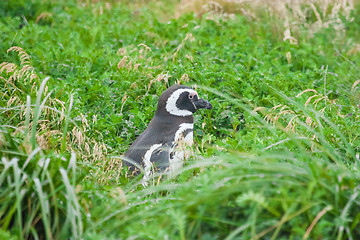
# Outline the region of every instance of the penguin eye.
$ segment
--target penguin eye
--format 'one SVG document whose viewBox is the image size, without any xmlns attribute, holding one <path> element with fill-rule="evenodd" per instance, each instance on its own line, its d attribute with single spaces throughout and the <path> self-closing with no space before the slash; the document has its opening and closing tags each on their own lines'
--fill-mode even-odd
<svg viewBox="0 0 360 240">
<path fill-rule="evenodd" d="M 190 94 L 189 92 L 188 98 L 191 100 L 195 99 L 196 101 L 197 97 L 197 93 L 195 92 L 191 92 Z"/>
</svg>

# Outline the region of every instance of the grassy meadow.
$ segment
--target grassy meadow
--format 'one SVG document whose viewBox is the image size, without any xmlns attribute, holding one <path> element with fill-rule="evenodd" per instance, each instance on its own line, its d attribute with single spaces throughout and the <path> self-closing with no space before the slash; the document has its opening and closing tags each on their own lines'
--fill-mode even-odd
<svg viewBox="0 0 360 240">
<path fill-rule="evenodd" d="M 6 0 L 0 3 L 0 239 L 202 239 L 206 240 L 225 239 L 360 239 L 360 4 L 351 0 L 222 1 L 186 0 L 172 1 Z M 213 110 L 196 112 L 193 154 L 175 180 L 159 173 L 145 189 L 141 184 L 141 177 L 130 178 L 121 159 L 130 145 L 145 128 L 153 116 L 159 97 L 164 90 L 177 83 L 195 87 L 201 98 L 211 101 Z"/>
</svg>

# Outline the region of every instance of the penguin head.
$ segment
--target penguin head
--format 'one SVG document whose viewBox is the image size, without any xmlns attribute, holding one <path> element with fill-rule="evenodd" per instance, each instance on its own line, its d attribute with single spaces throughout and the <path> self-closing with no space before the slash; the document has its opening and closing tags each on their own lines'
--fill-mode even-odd
<svg viewBox="0 0 360 240">
<path fill-rule="evenodd" d="M 161 95 L 159 100 L 157 109 L 157 113 L 161 113 L 165 112 L 170 115 L 184 117 L 193 115 L 197 110 L 203 108 L 208 109 L 212 109 L 211 103 L 204 99 L 200 99 L 197 92 L 191 88 L 186 86 L 178 85 L 174 85 L 169 88 Z"/>
</svg>

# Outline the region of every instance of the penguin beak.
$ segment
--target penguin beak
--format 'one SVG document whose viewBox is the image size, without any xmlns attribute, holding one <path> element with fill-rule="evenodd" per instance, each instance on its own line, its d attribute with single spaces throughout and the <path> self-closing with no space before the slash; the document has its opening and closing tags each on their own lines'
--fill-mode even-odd
<svg viewBox="0 0 360 240">
<path fill-rule="evenodd" d="M 195 99 L 197 100 L 193 100 L 193 103 L 197 110 L 198 109 L 203 108 L 208 109 L 212 109 L 212 106 L 210 102 L 206 100 L 202 99 Z"/>
</svg>

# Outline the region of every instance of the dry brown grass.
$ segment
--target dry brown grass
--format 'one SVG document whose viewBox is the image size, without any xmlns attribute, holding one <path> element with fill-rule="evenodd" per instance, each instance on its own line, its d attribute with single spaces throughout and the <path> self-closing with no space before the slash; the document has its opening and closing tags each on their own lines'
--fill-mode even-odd
<svg viewBox="0 0 360 240">
<path fill-rule="evenodd" d="M 0 63 L 0 81 L 4 81 L 4 86 L 0 91 L 2 96 L 7 102 L 7 106 L 1 109 L 1 116 L 14 116 L 19 115 L 19 119 L 7 125 L 13 129 L 12 136 L 23 136 L 24 140 L 22 144 L 24 148 L 30 154 L 33 149 L 30 147 L 28 134 L 31 132 L 32 128 L 36 127 L 36 142 L 41 149 L 51 149 L 59 153 L 63 135 L 62 128 L 65 122 L 65 117 L 69 107 L 67 107 L 65 102 L 51 96 L 52 93 L 46 85 L 42 94 L 41 119 L 36 121 L 36 126 L 34 126 L 35 107 L 34 102 L 30 100 L 30 95 L 37 94 L 40 87 L 40 78 L 36 72 L 36 69 L 32 66 L 30 57 L 25 50 L 19 47 L 11 47 L 7 53 L 14 52 L 18 53 L 20 64 L 5 62 Z M 71 152 L 77 152 L 84 161 L 94 163 L 100 166 L 98 172 L 103 176 L 101 173 L 102 169 L 109 169 L 109 166 L 105 166 L 107 155 L 107 148 L 105 144 L 97 142 L 94 138 L 87 137 L 85 133 L 89 131 L 91 127 L 86 117 L 82 114 L 77 117 L 81 122 L 81 126 L 77 125 L 74 120 L 70 120 L 73 124 L 72 130 L 64 134 L 67 139 L 66 151 Z M 25 119 L 27 114 L 29 114 L 29 122 L 27 123 Z M 23 95 L 29 95 L 25 100 Z M 0 140 L 4 138 L 0 133 Z M 97 121 L 96 116 L 92 121 Z M 98 179 L 100 182 L 104 179 Z"/>
<path fill-rule="evenodd" d="M 20 64 L 5 62 L 0 63 L 0 78 L 5 82 L 4 87 L 1 93 L 7 101 L 7 110 L 4 109 L 4 112 L 18 111 L 20 112 L 19 116 L 21 121 L 15 128 L 13 135 L 15 135 L 20 132 L 24 132 L 24 129 L 29 128 L 29 133 L 33 125 L 33 121 L 28 122 L 29 126 L 25 126 L 26 111 L 27 105 L 26 101 L 22 96 L 26 88 L 26 94 L 29 95 L 37 91 L 40 84 L 40 79 L 31 63 L 31 59 L 24 49 L 15 46 L 10 48 L 7 52 L 14 52 L 18 53 Z M 43 94 L 46 100 L 47 105 L 43 107 L 42 112 L 43 119 L 37 122 L 38 126 L 36 137 L 38 143 L 42 149 L 48 149 L 50 145 L 49 140 L 51 136 L 57 135 L 61 135 L 61 133 L 58 129 L 54 129 L 54 127 L 59 127 L 63 122 L 66 109 L 64 102 L 56 98 L 51 98 L 51 93 L 46 85 Z M 30 114 L 31 119 L 35 118 L 32 110 Z M 34 107 L 32 104 L 31 108 L 33 111 Z"/>
<path fill-rule="evenodd" d="M 304 109 L 300 108 L 293 108 L 285 104 L 280 104 L 269 109 L 262 107 L 255 107 L 252 114 L 260 113 L 264 116 L 264 120 L 268 123 L 286 132 L 297 133 L 302 133 L 307 132 L 310 134 L 308 138 L 318 142 L 318 136 L 315 134 L 311 134 L 312 130 L 323 128 L 321 120 L 316 115 L 317 112 L 326 116 L 336 116 L 340 118 L 344 118 L 348 116 L 347 114 L 342 114 L 336 103 L 337 99 L 330 99 L 328 95 L 324 95 L 313 89 L 306 89 L 297 95 L 296 99 L 303 95 L 308 95 L 304 105 Z M 356 87 L 360 82 L 360 79 L 353 84 L 352 91 L 355 91 Z M 314 142 L 311 145 L 311 151 L 317 151 Z M 333 142 L 338 142 L 339 140 L 335 138 L 331 138 Z M 310 112 L 305 110 L 311 107 Z M 359 118 L 359 116 L 355 116 L 355 120 Z M 358 107 L 360 108 L 360 103 Z"/>
<path fill-rule="evenodd" d="M 21 80 L 22 81 L 32 83 L 35 79 L 39 79 L 37 75 L 35 73 L 30 61 L 30 57 L 22 48 L 14 46 L 14 47 L 9 48 L 7 52 L 17 52 L 19 57 L 20 62 L 21 62 L 19 67 L 16 63 L 2 62 L 0 65 L 0 73 L 6 72 L 4 74 L 8 75 L 10 76 L 6 79 L 3 77 L 0 78 L 5 81 L 5 88 L 9 84 L 13 87 L 18 91 L 21 90 L 16 87 L 14 83 Z"/>
<path fill-rule="evenodd" d="M 295 110 L 285 104 L 280 104 L 270 109 L 267 109 L 263 107 L 258 107 L 253 110 L 253 112 L 260 112 L 264 115 L 264 119 L 269 123 L 273 124 L 287 132 L 297 132 L 297 128 L 306 125 L 313 129 L 319 127 L 317 120 L 315 119 L 313 115 L 309 115 L 304 111 L 300 109 L 299 110 Z M 336 103 L 336 99 L 331 99 L 326 95 L 324 95 L 313 89 L 306 89 L 300 93 L 296 96 L 297 98 L 305 94 L 309 95 L 306 100 L 304 106 L 305 109 L 310 106 L 314 111 L 318 111 L 320 113 L 325 113 L 343 118 L 347 116 L 341 113 Z M 354 84 L 356 87 L 356 82 Z"/>
<path fill-rule="evenodd" d="M 133 44 L 123 47 L 118 50 L 116 54 L 120 56 L 119 61 L 117 64 L 117 68 L 120 70 L 125 69 L 129 72 L 134 71 L 139 71 L 146 75 L 149 81 L 145 86 L 146 94 L 148 93 L 152 85 L 157 82 L 162 82 L 166 85 L 170 85 L 168 79 L 173 76 L 168 72 L 163 72 L 159 73 L 155 76 L 148 71 L 153 72 L 154 69 L 158 69 L 163 66 L 157 64 L 153 61 L 151 56 L 152 50 L 150 47 L 145 44 L 141 43 L 135 47 Z M 180 59 L 181 51 L 186 45 L 191 43 L 195 41 L 195 37 L 191 33 L 187 33 L 186 35 L 174 50 L 171 52 L 166 53 L 163 57 L 164 61 L 170 60 L 174 62 L 178 61 Z M 181 78 L 177 79 L 178 84 L 184 83 L 189 81 L 189 77 L 188 74 L 184 73 Z M 158 46 L 162 46 L 169 43 L 168 39 L 164 41 L 160 42 L 159 41 Z M 185 56 L 189 61 L 193 61 L 193 56 L 188 54 Z M 131 85 L 131 89 L 138 86 L 136 82 Z M 125 92 L 123 97 L 126 101 L 127 96 Z M 147 35 L 154 35 L 155 33 L 148 32 Z"/>
<path fill-rule="evenodd" d="M 350 13 L 354 8 L 354 0 L 181 0 L 178 6 L 178 17 L 181 13 L 193 11 L 199 16 L 205 13 L 226 16 L 236 13 L 243 15 L 250 19 L 255 20 L 261 15 L 266 14 L 275 19 L 273 23 L 275 29 L 279 29 L 279 34 L 283 35 L 283 41 L 288 40 L 295 44 L 297 43 L 297 37 L 300 27 L 305 27 L 308 31 L 310 37 L 321 29 L 331 26 L 335 28 L 340 36 L 344 33 L 345 29 L 344 23 L 341 19 L 344 17 L 347 21 L 352 21 Z"/>
</svg>

